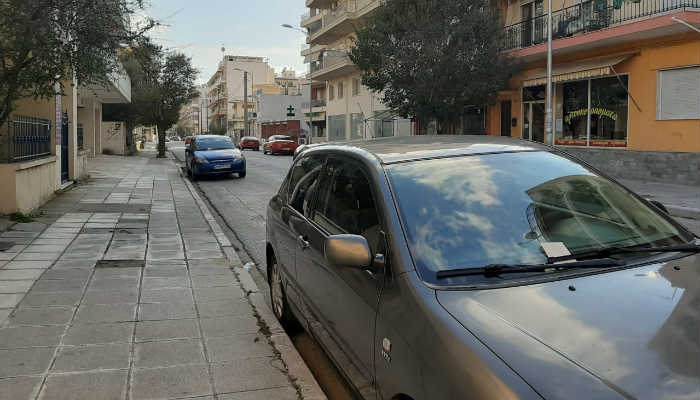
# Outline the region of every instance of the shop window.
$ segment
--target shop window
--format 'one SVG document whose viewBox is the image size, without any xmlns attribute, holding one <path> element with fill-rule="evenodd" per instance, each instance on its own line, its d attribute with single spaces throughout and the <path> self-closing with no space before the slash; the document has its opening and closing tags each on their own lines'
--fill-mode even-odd
<svg viewBox="0 0 700 400">
<path fill-rule="evenodd" d="M 658 104 L 657 109 L 658 119 L 663 120 L 692 119 L 696 119 L 700 118 L 700 67 L 691 67 L 659 71 L 658 80 Z"/>
<path fill-rule="evenodd" d="M 568 145 L 587 146 L 588 104 L 588 81 L 578 81 L 563 84 L 563 120 L 561 126 L 562 130 L 556 129 L 557 133 L 555 144 L 562 145 Z"/>
<path fill-rule="evenodd" d="M 351 140 L 356 139 L 364 139 L 364 121 L 363 114 L 359 113 L 351 114 Z"/>
<path fill-rule="evenodd" d="M 601 79 L 595 79 L 591 81 L 591 107 L 590 146 L 618 147 L 626 147 L 627 143 L 628 99 L 628 95 L 626 90 L 628 77 L 626 76 L 620 76 Z"/>
</svg>

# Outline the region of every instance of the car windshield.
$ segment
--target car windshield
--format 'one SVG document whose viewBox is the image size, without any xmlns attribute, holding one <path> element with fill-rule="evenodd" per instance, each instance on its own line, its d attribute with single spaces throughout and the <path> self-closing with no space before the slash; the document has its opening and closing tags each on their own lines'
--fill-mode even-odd
<svg viewBox="0 0 700 400">
<path fill-rule="evenodd" d="M 541 243 L 561 243 L 573 255 L 619 246 L 681 244 L 693 239 L 691 235 L 646 205 L 621 186 L 568 159 L 546 152 L 518 152 L 418 161 L 387 166 L 387 170 L 413 258 L 426 281 L 437 283 L 437 271 L 505 263 L 546 263 L 548 259 Z"/>
<path fill-rule="evenodd" d="M 235 148 L 231 140 L 222 136 L 221 138 L 204 138 L 196 140 L 196 146 L 197 150 L 212 150 L 231 149 Z"/>
</svg>

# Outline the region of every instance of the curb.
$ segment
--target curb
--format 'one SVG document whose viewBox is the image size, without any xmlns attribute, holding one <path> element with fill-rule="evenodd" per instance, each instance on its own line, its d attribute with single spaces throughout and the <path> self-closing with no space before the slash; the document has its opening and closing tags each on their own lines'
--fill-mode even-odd
<svg viewBox="0 0 700 400">
<path fill-rule="evenodd" d="M 692 208 L 676 206 L 666 206 L 671 216 L 696 220 L 700 220 L 700 210 Z"/>
<path fill-rule="evenodd" d="M 327 400 L 327 398 L 309 369 L 265 301 L 264 293 L 260 291 L 250 274 L 243 266 L 241 261 L 233 247 L 204 201 L 199 195 L 191 182 L 183 175 L 182 170 L 178 169 L 179 174 L 195 200 L 199 208 L 216 237 L 224 253 L 231 264 L 234 272 L 237 276 L 243 289 L 247 294 L 259 317 L 269 329 L 271 343 L 286 366 L 290 378 L 298 387 L 303 400 Z"/>
</svg>

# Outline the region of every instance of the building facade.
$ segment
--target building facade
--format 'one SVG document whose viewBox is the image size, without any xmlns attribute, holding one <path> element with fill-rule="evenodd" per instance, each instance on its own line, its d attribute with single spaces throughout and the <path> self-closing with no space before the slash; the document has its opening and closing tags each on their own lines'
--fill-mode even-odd
<svg viewBox="0 0 700 400">
<path fill-rule="evenodd" d="M 247 88 L 248 102 L 248 117 L 249 131 L 253 131 L 254 124 L 255 102 L 253 98 L 256 85 L 268 85 L 276 83 L 274 71 L 262 57 L 250 57 L 225 55 L 218 68 L 207 83 L 207 90 L 209 118 L 209 131 L 220 133 L 225 133 L 231 136 L 241 137 L 245 131 L 245 113 L 244 96 Z M 247 86 L 244 82 L 244 71 L 248 72 Z"/>
<path fill-rule="evenodd" d="M 310 11 L 302 16 L 301 24 L 308 32 L 307 46 L 300 53 L 310 65 L 311 97 L 306 103 L 305 112 L 313 121 L 313 142 L 328 140 L 330 141 L 353 140 L 404 135 L 413 135 L 414 125 L 411 121 L 397 117 L 381 101 L 381 96 L 373 93 L 361 84 L 359 71 L 346 54 L 352 45 L 355 27 L 360 24 L 380 6 L 381 0 L 307 0 L 306 4 Z"/>
<path fill-rule="evenodd" d="M 545 132 L 546 36 L 546 4 L 541 0 L 516 3 L 503 2 L 501 10 L 504 21 L 507 54 L 523 61 L 524 71 L 512 80 L 509 90 L 502 92 L 496 104 L 487 107 L 485 126 L 488 134 L 510 136 L 542 142 L 566 149 L 617 176 L 638 179 L 665 180 L 678 183 L 700 184 L 698 157 L 700 146 L 700 36 L 673 18 L 700 25 L 700 0 L 595 0 L 572 4 L 560 3 L 553 10 L 553 135 L 548 138 Z"/>
</svg>

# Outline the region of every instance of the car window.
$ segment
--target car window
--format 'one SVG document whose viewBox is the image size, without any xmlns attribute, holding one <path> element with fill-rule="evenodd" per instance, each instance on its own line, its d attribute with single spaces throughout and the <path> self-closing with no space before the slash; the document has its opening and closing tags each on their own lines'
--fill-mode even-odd
<svg viewBox="0 0 700 400">
<path fill-rule="evenodd" d="M 549 152 L 519 152 L 428 160 L 390 165 L 387 170 L 401 216 L 404 229 L 416 264 L 423 273 L 423 278 L 434 283 L 435 272 L 452 269 L 480 267 L 491 264 L 511 263 L 536 264 L 548 262 L 541 243 L 560 243 L 574 255 L 617 246 L 654 245 L 677 245 L 692 239 L 666 218 L 646 205 L 619 185 L 572 161 Z"/>
<path fill-rule="evenodd" d="M 221 136 L 223 137 L 201 138 L 196 140 L 191 144 L 194 146 L 193 150 L 212 150 L 233 149 L 234 145 L 232 141 L 227 137 Z"/>
<path fill-rule="evenodd" d="M 307 216 L 310 215 L 310 208 L 314 193 L 318 185 L 318 178 L 326 157 L 318 155 L 312 155 L 300 159 L 295 163 L 290 174 L 289 183 L 288 199 L 290 206 L 302 214 Z"/>
<path fill-rule="evenodd" d="M 349 160 L 339 159 L 329 159 L 327 163 L 322 181 L 323 189 L 319 195 L 319 199 L 312 218 L 321 227 L 331 234 L 353 234 L 365 236 L 372 251 L 376 251 L 380 233 L 380 224 L 371 189 L 371 185 L 358 163 Z"/>
</svg>

